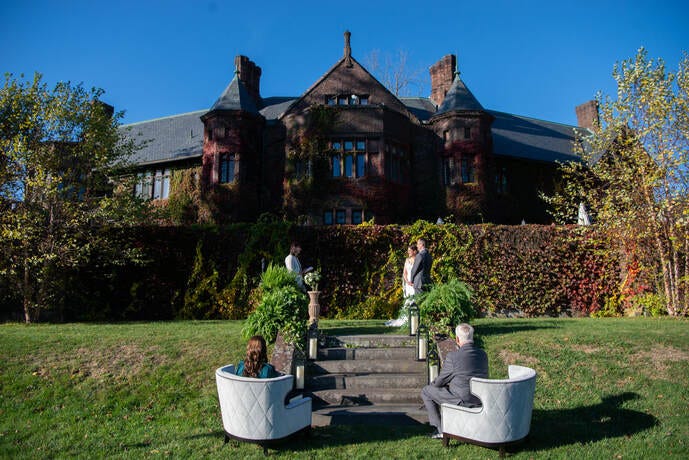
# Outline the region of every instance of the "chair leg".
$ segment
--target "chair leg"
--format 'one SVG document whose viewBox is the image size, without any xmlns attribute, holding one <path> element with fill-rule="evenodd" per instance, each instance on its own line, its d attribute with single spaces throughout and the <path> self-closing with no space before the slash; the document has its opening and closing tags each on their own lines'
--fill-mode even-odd
<svg viewBox="0 0 689 460">
<path fill-rule="evenodd" d="M 505 456 L 505 445 L 500 445 L 499 450 L 499 456 L 500 458 L 504 458 Z"/>
<path fill-rule="evenodd" d="M 226 433 L 224 439 L 224 444 L 227 444 L 230 440 L 230 438 Z"/>
<path fill-rule="evenodd" d="M 450 439 L 444 432 L 443 434 L 442 443 L 444 447 L 449 447 L 449 443 Z"/>
</svg>

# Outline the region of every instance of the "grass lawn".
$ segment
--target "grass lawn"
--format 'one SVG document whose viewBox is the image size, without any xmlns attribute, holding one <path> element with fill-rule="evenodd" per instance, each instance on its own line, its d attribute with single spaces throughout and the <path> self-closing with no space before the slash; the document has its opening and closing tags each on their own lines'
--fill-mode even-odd
<svg viewBox="0 0 689 460">
<path fill-rule="evenodd" d="M 167 457 L 209 459 L 218 458 L 263 458 L 262 448 L 249 444 L 224 444 L 215 386 L 214 369 L 239 360 L 246 344 L 240 333 L 242 321 L 212 321 L 120 324 L 0 325 L 0 458 L 128 458 Z M 492 378 L 505 378 L 509 362 L 536 368 L 538 376 L 530 440 L 510 453 L 515 458 L 689 458 L 689 321 L 637 318 L 627 319 L 484 319 L 475 321 L 478 338 L 489 354 Z M 288 442 L 269 454 L 275 457 L 300 458 L 434 458 L 498 458 L 497 451 L 452 442 L 449 449 L 443 448 L 440 441 L 427 438 L 429 427 L 334 427 L 315 428 L 308 439 Z M 338 334 L 382 332 L 382 321 L 322 321 L 322 328 Z"/>
</svg>

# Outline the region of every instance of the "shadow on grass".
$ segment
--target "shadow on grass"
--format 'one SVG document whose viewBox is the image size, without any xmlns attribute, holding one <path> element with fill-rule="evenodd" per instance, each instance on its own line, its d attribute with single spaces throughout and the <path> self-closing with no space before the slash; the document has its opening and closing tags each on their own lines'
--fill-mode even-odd
<svg viewBox="0 0 689 460">
<path fill-rule="evenodd" d="M 430 431 L 429 426 L 417 423 L 403 426 L 395 426 L 372 424 L 371 423 L 354 425 L 348 424 L 339 424 L 333 420 L 333 425 L 312 428 L 308 433 L 297 435 L 270 445 L 267 449 L 283 453 L 313 451 L 325 448 L 331 448 L 371 442 L 396 441 L 407 440 L 413 436 L 427 435 Z M 249 444 L 236 441 L 232 441 L 222 448 L 231 448 Z M 223 443 L 223 436 L 218 436 L 218 442 Z"/>
<path fill-rule="evenodd" d="M 525 331 L 529 331 L 545 329 L 558 329 L 562 327 L 555 321 L 551 322 L 547 321 L 512 320 L 511 320 L 492 324 L 480 324 L 475 326 L 476 334 L 479 335 L 499 335 Z"/>
<path fill-rule="evenodd" d="M 658 425 L 658 420 L 651 415 L 642 412 L 621 408 L 624 402 L 641 398 L 637 393 L 626 392 L 621 394 L 606 396 L 599 404 L 571 409 L 555 410 L 534 410 L 529 438 L 526 443 L 514 446 L 514 451 L 541 451 L 573 444 L 583 444 L 599 441 L 603 439 L 630 436 Z"/>
</svg>

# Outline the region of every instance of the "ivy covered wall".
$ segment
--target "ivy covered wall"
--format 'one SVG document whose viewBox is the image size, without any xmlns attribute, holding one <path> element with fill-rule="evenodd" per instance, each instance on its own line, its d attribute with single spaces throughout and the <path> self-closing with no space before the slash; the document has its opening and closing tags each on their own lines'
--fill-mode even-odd
<svg viewBox="0 0 689 460">
<path fill-rule="evenodd" d="M 389 318 L 395 316 L 401 304 L 401 273 L 407 244 L 423 236 L 434 259 L 432 276 L 436 283 L 458 278 L 471 286 L 475 293 L 475 302 L 483 314 L 550 315 L 587 315 L 605 308 L 621 309 L 622 293 L 652 291 L 651 282 L 638 273 L 639 264 L 630 264 L 619 248 L 610 246 L 593 228 L 527 225 L 519 226 L 432 224 L 422 221 L 410 226 L 302 226 L 263 219 L 257 223 L 222 226 L 152 227 L 137 229 L 140 245 L 148 250 L 145 266 L 111 267 L 104 271 L 93 267 L 62 274 L 65 294 L 59 307 L 65 320 L 119 320 L 197 318 L 245 318 L 255 305 L 254 293 L 262 269 L 270 263 L 283 264 L 292 240 L 300 241 L 303 249 L 300 259 L 304 267 L 313 266 L 322 272 L 321 290 L 322 315 L 331 318 Z M 0 293 L 4 301 L 2 315 L 11 318 L 15 307 L 9 293 Z M 634 279 L 629 279 L 628 267 L 635 267 Z"/>
</svg>

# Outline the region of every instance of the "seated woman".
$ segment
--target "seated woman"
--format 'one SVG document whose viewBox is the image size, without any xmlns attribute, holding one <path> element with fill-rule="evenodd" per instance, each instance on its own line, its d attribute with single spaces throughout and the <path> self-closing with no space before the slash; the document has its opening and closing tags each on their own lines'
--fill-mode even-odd
<svg viewBox="0 0 689 460">
<path fill-rule="evenodd" d="M 267 348 L 265 340 L 262 336 L 257 335 L 250 338 L 247 344 L 246 357 L 243 361 L 239 362 L 236 368 L 236 375 L 247 377 L 260 378 L 271 378 L 281 376 L 271 364 L 267 362 Z"/>
</svg>

